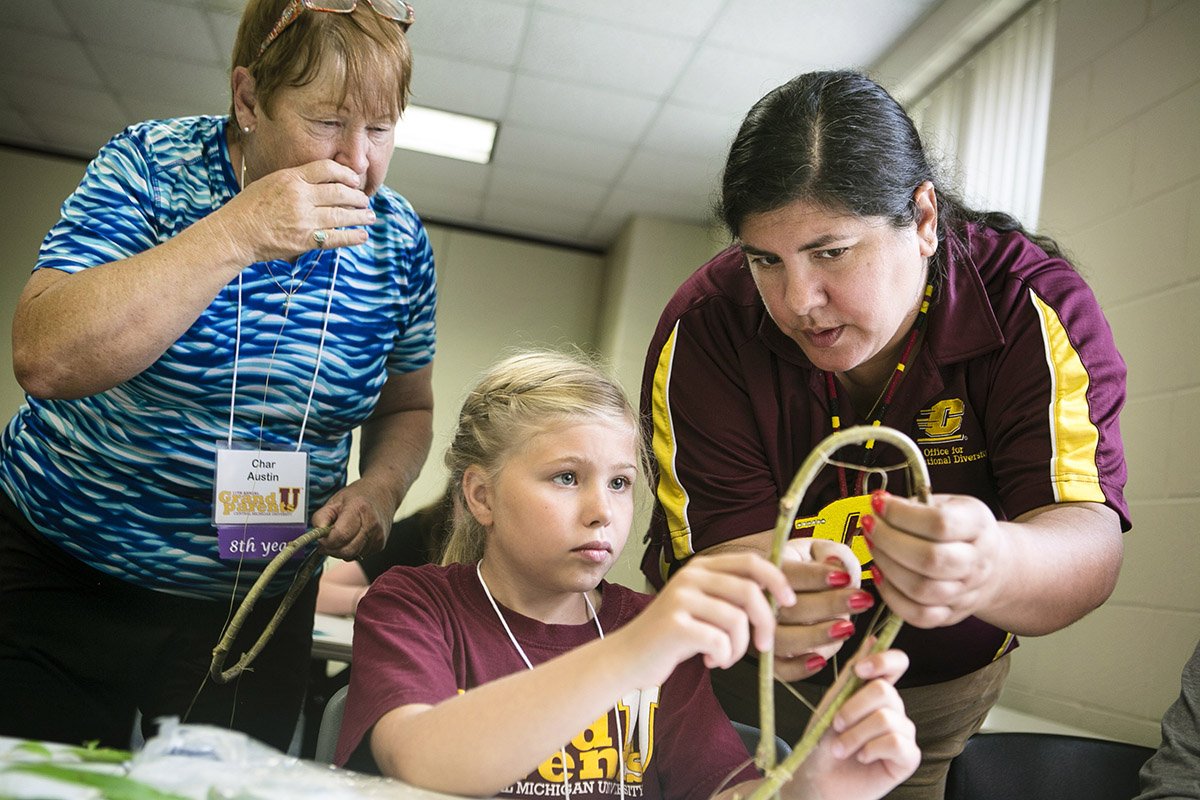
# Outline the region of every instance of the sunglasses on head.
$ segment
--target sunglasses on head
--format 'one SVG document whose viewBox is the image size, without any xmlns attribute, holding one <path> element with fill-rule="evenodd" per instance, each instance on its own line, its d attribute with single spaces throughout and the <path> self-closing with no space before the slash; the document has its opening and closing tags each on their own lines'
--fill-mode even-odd
<svg viewBox="0 0 1200 800">
<path fill-rule="evenodd" d="M 260 57 L 270 44 L 298 17 L 301 10 L 306 9 L 317 12 L 352 13 L 358 5 L 358 0 L 291 0 L 284 9 L 279 19 L 268 34 L 256 54 L 256 58 Z M 412 6 L 402 0 L 362 0 L 376 13 L 398 23 L 403 31 L 407 31 L 415 19 Z"/>
</svg>

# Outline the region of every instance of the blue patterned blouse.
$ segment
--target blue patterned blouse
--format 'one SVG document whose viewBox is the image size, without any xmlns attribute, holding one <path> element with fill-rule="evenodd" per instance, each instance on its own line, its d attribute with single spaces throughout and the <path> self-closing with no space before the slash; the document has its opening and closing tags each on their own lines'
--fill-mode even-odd
<svg viewBox="0 0 1200 800">
<path fill-rule="evenodd" d="M 191 596 L 229 599 L 239 565 L 217 559 L 216 529 L 211 524 L 214 448 L 228 436 L 239 284 L 234 279 L 159 360 L 137 376 L 106 391 L 78 400 L 27 400 L 0 438 L 0 485 L 38 530 L 54 543 L 93 568 L 144 587 Z M 432 253 L 421 221 L 405 199 L 384 186 L 371 199 L 377 219 L 364 246 L 303 254 L 294 265 L 285 261 L 250 264 L 242 273 L 241 341 L 233 438 L 293 450 L 300 434 L 336 258 L 337 273 L 323 354 L 303 444 L 309 454 L 311 514 L 344 484 L 352 430 L 371 414 L 388 373 L 405 373 L 430 365 L 434 353 L 436 288 Z M 36 267 L 73 273 L 139 253 L 166 241 L 228 201 L 239 190 L 225 142 L 227 118 L 208 116 L 139 123 L 113 138 L 89 166 L 80 187 L 64 202 L 61 219 L 45 238 Z M 252 580 L 246 564 L 236 584 L 240 595 Z M 285 290 L 298 286 L 284 320 Z M 277 590 L 292 578 L 285 568 L 275 580 Z"/>
</svg>

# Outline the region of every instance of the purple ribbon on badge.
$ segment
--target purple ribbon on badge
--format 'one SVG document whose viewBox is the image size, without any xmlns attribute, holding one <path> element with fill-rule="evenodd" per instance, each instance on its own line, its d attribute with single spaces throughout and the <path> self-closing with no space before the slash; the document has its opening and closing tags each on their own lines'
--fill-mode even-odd
<svg viewBox="0 0 1200 800">
<path fill-rule="evenodd" d="M 247 525 L 218 525 L 219 557 L 224 560 L 271 560 L 288 544 L 305 533 L 307 529 L 305 525 L 289 524 L 249 524 Z M 296 551 L 291 560 L 299 559 L 304 554 L 302 549 Z"/>
</svg>

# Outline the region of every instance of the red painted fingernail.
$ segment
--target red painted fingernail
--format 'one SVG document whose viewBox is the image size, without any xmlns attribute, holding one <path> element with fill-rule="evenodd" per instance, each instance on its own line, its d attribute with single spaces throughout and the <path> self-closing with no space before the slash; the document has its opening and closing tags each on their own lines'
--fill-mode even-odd
<svg viewBox="0 0 1200 800">
<path fill-rule="evenodd" d="M 827 662 L 825 658 L 818 655 L 814 655 L 807 659 L 805 663 L 805 668 L 811 672 L 817 672 L 824 668 Z"/>
<path fill-rule="evenodd" d="M 831 572 L 827 576 L 827 583 L 830 587 L 839 588 L 847 586 L 851 583 L 851 577 L 848 572 L 842 571 Z"/>
<path fill-rule="evenodd" d="M 851 610 L 856 611 L 861 611 L 870 608 L 875 604 L 875 600 L 873 596 L 867 592 L 863 591 L 857 591 L 850 596 L 848 600 L 848 605 Z"/>
<path fill-rule="evenodd" d="M 866 535 L 874 533 L 875 521 L 875 517 L 871 515 L 865 515 L 860 518 L 860 524 Z"/>
<path fill-rule="evenodd" d="M 885 502 L 885 492 L 882 490 L 877 490 L 872 493 L 871 504 L 872 508 L 876 514 L 882 514 L 884 502 Z"/>
<path fill-rule="evenodd" d="M 872 579 L 877 586 L 882 586 L 884 582 L 884 577 L 882 571 L 877 565 L 873 565 L 871 570 L 872 574 Z"/>
<path fill-rule="evenodd" d="M 828 556 L 824 561 L 824 563 L 839 567 L 843 566 L 843 560 L 836 556 Z"/>
<path fill-rule="evenodd" d="M 839 639 L 844 639 L 850 637 L 855 631 L 855 627 L 854 623 L 847 620 L 842 620 L 833 624 L 829 630 L 829 634 L 832 638 Z"/>
</svg>

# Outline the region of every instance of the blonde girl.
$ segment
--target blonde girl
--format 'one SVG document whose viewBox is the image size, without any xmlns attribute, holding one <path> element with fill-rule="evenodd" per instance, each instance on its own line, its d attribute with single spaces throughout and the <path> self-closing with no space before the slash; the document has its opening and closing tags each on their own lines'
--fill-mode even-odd
<svg viewBox="0 0 1200 800">
<path fill-rule="evenodd" d="M 637 417 L 619 385 L 586 359 L 548 351 L 511 356 L 491 368 L 468 395 L 446 460 L 455 490 L 456 522 L 441 566 L 397 567 L 376 580 L 358 607 L 353 673 L 336 762 L 353 767 L 374 769 L 422 788 L 468 796 L 707 797 L 747 791 L 758 777 L 746 749 L 712 694 L 707 670 L 736 663 L 751 645 L 764 650 L 772 641 L 775 623 L 765 593 L 789 607 L 796 597 L 780 570 L 754 553 L 694 559 L 656 599 L 603 580 L 626 543 L 634 513 L 634 486 L 646 467 Z M 791 798 L 877 798 L 909 774 L 919 760 L 911 726 L 892 686 L 908 663 L 902 652 L 888 651 L 853 667 L 868 683 L 846 705 L 809 766 L 785 788 Z"/>
</svg>

